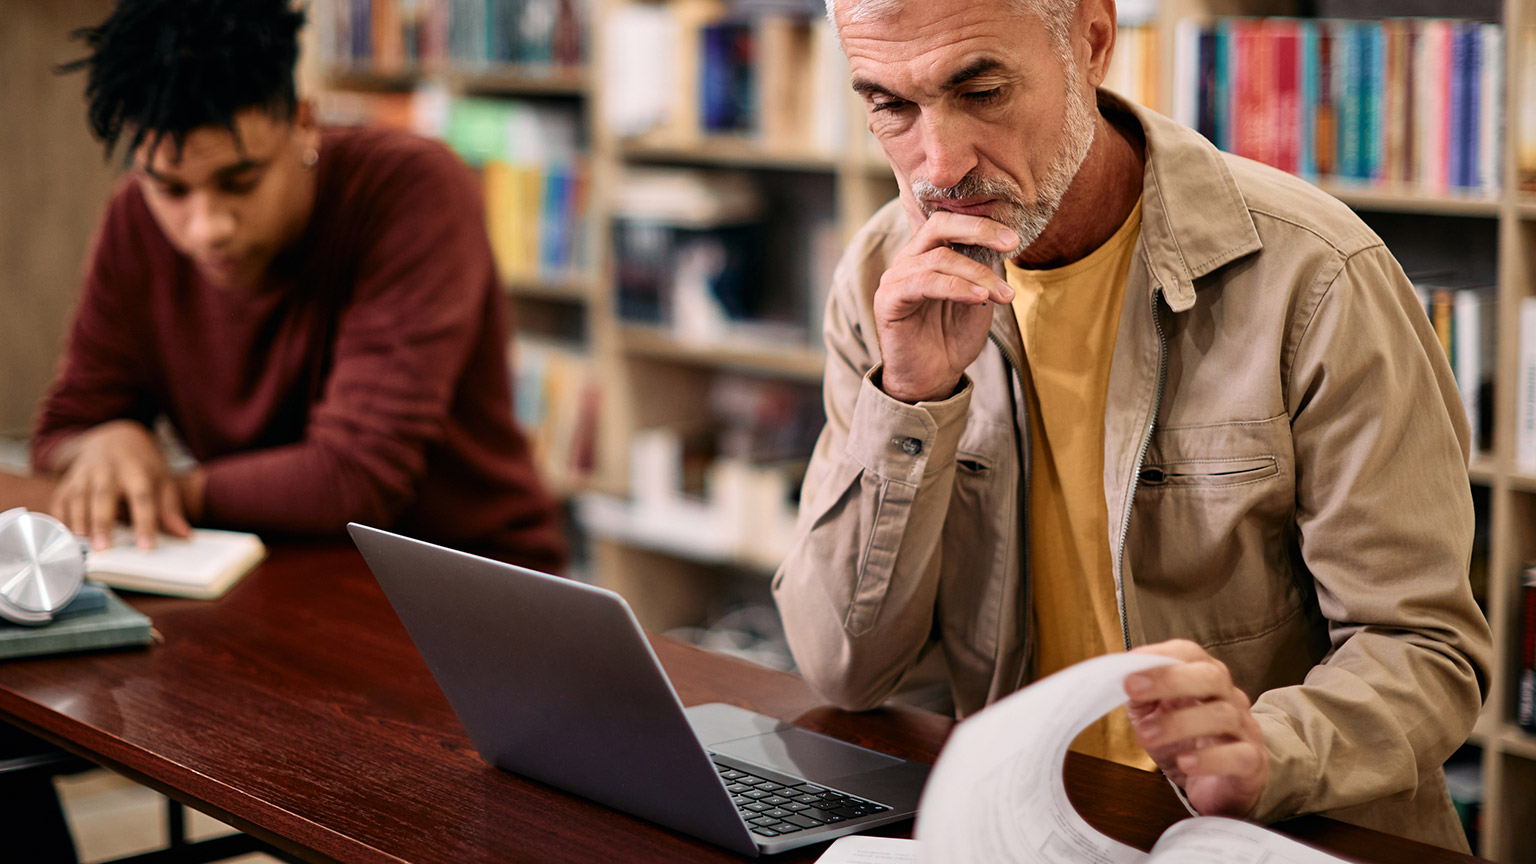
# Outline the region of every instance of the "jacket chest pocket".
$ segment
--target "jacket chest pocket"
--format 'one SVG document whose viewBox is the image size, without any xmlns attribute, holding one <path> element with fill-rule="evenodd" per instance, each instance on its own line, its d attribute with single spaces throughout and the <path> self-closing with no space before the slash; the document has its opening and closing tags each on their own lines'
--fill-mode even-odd
<svg viewBox="0 0 1536 864">
<path fill-rule="evenodd" d="M 1262 420 L 1157 429 L 1140 472 L 1127 539 L 1126 565 L 1133 578 L 1146 635 L 1149 641 L 1176 634 L 1212 645 L 1256 636 L 1295 614 L 1303 596 L 1293 577 L 1290 551 L 1294 544 L 1295 475 L 1292 438 L 1287 415 Z"/>
<path fill-rule="evenodd" d="M 1138 479 L 1142 486 L 1183 486 L 1215 488 L 1259 482 L 1275 476 L 1279 473 L 1279 460 L 1273 454 L 1260 456 L 1205 459 L 1162 460 L 1154 464 L 1144 463 Z"/>
</svg>

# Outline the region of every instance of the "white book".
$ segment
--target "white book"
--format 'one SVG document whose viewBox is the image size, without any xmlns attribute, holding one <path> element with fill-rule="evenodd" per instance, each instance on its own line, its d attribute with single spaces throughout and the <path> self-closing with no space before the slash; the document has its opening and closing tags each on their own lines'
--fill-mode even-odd
<svg viewBox="0 0 1536 864">
<path fill-rule="evenodd" d="M 1453 371 L 1470 427 L 1474 451 L 1489 449 L 1481 420 L 1484 383 L 1491 380 L 1494 367 L 1494 354 L 1496 319 L 1496 303 L 1492 292 L 1482 289 L 1464 289 L 1455 291 L 1453 305 Z"/>
<path fill-rule="evenodd" d="M 1187 17 L 1179 20 L 1175 25 L 1175 50 L 1173 60 L 1173 115 L 1175 120 L 1190 129 L 1198 128 L 1198 114 L 1199 38 L 1202 22 L 1194 17 Z"/>
<path fill-rule="evenodd" d="M 1517 408 L 1517 425 L 1515 439 L 1515 459 L 1518 469 L 1527 472 L 1536 472 L 1536 297 L 1526 297 L 1521 300 L 1519 316 L 1519 354 Z"/>
<path fill-rule="evenodd" d="M 1342 860 L 1255 824 L 1223 817 L 1196 817 L 1179 822 L 1165 830 L 1148 854 L 1097 831 L 1076 810 L 1067 797 L 1062 768 L 1070 744 L 1083 729 L 1126 700 L 1122 682 L 1128 674 L 1175 662 L 1155 655 L 1124 653 L 1096 657 L 1058 672 L 990 706 L 959 724 L 945 745 L 924 788 L 912 840 L 900 845 L 884 837 L 876 848 L 853 841 L 835 844 L 821 860 L 822 864 L 874 864 L 878 862 L 943 862 L 947 864 L 989 864 L 1024 861 L 1079 861 L 1100 864 L 1224 864 L 1261 861 L 1265 864 L 1328 864 Z"/>
<path fill-rule="evenodd" d="M 1504 104 L 1504 67 L 1502 27 L 1497 24 L 1482 24 L 1479 30 L 1481 45 L 1481 68 L 1478 142 L 1479 146 L 1477 187 L 1484 193 L 1495 194 L 1502 188 L 1502 151 Z"/>
<path fill-rule="evenodd" d="M 112 547 L 99 551 L 93 550 L 87 554 L 87 569 L 90 576 L 112 587 L 143 592 L 212 600 L 223 594 L 265 557 L 266 549 L 256 534 L 208 529 L 194 529 L 186 539 L 159 534 L 154 550 L 137 549 L 131 529 L 119 528 L 114 535 Z"/>
</svg>

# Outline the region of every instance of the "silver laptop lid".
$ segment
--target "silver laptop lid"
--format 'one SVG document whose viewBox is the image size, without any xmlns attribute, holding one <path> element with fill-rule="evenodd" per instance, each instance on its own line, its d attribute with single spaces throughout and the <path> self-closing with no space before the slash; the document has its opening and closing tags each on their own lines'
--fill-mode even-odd
<svg viewBox="0 0 1536 864">
<path fill-rule="evenodd" d="M 497 766 L 746 855 L 757 855 L 757 844 L 735 809 L 717 771 L 692 730 L 680 702 L 632 611 L 618 595 L 603 589 L 458 552 L 352 523 L 350 534 L 482 758 Z"/>
</svg>

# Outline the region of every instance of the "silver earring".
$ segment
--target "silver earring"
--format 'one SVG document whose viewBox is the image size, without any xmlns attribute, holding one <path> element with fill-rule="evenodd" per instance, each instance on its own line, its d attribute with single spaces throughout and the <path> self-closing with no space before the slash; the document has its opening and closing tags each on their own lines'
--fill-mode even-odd
<svg viewBox="0 0 1536 864">
<path fill-rule="evenodd" d="M 318 161 L 319 156 L 317 148 L 309 148 L 302 154 L 302 164 L 307 168 L 313 168 Z"/>
</svg>

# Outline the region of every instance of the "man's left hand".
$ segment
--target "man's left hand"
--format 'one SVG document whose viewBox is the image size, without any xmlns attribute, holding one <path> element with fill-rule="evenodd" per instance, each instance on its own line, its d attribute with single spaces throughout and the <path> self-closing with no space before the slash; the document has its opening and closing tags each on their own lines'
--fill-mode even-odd
<svg viewBox="0 0 1536 864">
<path fill-rule="evenodd" d="M 1269 778 L 1270 758 L 1247 695 L 1236 687 L 1226 666 L 1195 643 L 1187 640 L 1173 640 L 1137 648 L 1135 652 L 1166 656 L 1182 662 L 1126 676 L 1127 710 L 1139 741 L 1162 770 L 1183 789 L 1191 805 L 1202 815 L 1245 816 L 1256 804 Z"/>
</svg>

